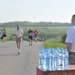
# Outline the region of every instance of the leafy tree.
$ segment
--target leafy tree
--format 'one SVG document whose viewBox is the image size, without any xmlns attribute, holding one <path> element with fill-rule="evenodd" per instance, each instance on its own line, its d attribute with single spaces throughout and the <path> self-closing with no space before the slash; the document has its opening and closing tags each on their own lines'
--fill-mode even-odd
<svg viewBox="0 0 75 75">
<path fill-rule="evenodd" d="M 60 41 L 65 42 L 66 36 L 66 34 L 64 33 L 61 38 L 63 39 Z"/>
</svg>

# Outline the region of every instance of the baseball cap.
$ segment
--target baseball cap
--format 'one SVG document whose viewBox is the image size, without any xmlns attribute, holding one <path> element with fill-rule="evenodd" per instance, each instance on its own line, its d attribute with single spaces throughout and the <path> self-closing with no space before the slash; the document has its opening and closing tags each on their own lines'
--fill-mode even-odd
<svg viewBox="0 0 75 75">
<path fill-rule="evenodd" d="M 20 28 L 20 25 L 18 25 L 16 26 Z"/>
</svg>

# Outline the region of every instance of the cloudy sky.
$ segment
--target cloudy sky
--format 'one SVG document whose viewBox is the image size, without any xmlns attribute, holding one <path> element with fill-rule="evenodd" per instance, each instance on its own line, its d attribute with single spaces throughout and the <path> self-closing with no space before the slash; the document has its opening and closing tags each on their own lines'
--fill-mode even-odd
<svg viewBox="0 0 75 75">
<path fill-rule="evenodd" d="M 25 21 L 38 22 L 42 21 L 51 22 L 69 22 L 70 24 L 71 17 L 74 13 L 75 15 L 75 0 L 0 0 L 0 22 L 4 22 L 15 21 Z"/>
</svg>

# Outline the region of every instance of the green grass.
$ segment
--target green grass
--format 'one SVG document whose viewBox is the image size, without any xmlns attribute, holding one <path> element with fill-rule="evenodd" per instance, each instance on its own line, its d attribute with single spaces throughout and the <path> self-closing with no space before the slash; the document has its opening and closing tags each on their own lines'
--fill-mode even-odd
<svg viewBox="0 0 75 75">
<path fill-rule="evenodd" d="M 55 34 L 59 33 L 66 32 L 68 28 L 69 27 L 58 27 L 54 26 L 56 27 L 39 27 L 35 28 L 37 27 L 32 27 L 33 31 L 34 29 L 38 29 L 40 33 L 45 33 L 52 34 L 57 33 Z M 14 30 L 15 29 L 17 28 L 15 27 L 6 27 L 7 33 L 7 34 L 11 34 Z M 23 27 L 21 28 L 27 32 L 29 28 L 30 27 Z"/>
<path fill-rule="evenodd" d="M 61 35 L 62 37 L 63 33 L 66 33 L 68 28 L 70 27 L 68 26 L 56 26 L 52 27 L 31 27 L 33 30 L 38 29 L 40 37 L 39 35 L 39 38 L 45 38 L 46 36 L 47 40 L 53 41 L 51 42 L 55 41 L 56 41 L 56 42 L 61 40 Z M 10 40 L 11 40 L 12 36 L 11 36 L 15 28 L 16 30 L 16 27 L 15 27 L 6 27 L 7 33 L 7 39 Z M 24 37 L 27 38 L 28 35 L 26 35 L 28 30 L 30 27 L 22 27 L 22 29 L 23 29 L 25 33 Z"/>
<path fill-rule="evenodd" d="M 47 48 L 66 48 L 66 44 L 65 43 L 57 42 L 44 42 L 44 47 Z"/>
</svg>

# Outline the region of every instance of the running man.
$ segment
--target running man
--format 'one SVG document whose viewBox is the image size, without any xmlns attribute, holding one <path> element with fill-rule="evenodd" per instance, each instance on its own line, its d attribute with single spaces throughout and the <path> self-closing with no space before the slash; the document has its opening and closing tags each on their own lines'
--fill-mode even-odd
<svg viewBox="0 0 75 75">
<path fill-rule="evenodd" d="M 34 32 L 34 37 L 36 44 L 37 42 L 37 38 L 39 33 L 37 29 L 35 29 Z"/>
<path fill-rule="evenodd" d="M 3 42 L 4 44 L 3 35 L 3 30 L 1 28 L 0 36 L 1 42 Z"/>
<path fill-rule="evenodd" d="M 33 34 L 33 32 L 31 28 L 30 27 L 28 31 L 29 41 L 29 46 L 32 46 Z"/>
<path fill-rule="evenodd" d="M 23 31 L 20 26 L 21 25 L 17 25 L 17 29 L 14 31 L 13 36 L 15 37 L 16 43 L 18 50 L 18 54 L 22 53 L 21 52 L 21 43 L 23 35 Z"/>
<path fill-rule="evenodd" d="M 3 40 L 5 43 L 6 39 L 6 30 L 4 26 L 3 31 Z"/>
</svg>

